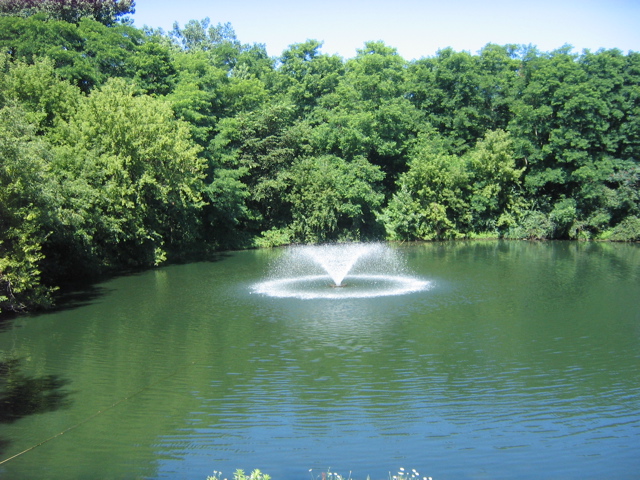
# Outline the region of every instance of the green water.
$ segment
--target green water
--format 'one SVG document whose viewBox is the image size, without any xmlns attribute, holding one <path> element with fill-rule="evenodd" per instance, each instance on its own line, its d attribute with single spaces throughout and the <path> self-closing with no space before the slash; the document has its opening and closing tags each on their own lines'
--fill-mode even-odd
<svg viewBox="0 0 640 480">
<path fill-rule="evenodd" d="M 37 446 L 0 466 L 1 479 L 116 478 L 204 478 L 217 469 L 229 477 L 236 468 L 259 468 L 278 480 L 309 479 L 327 469 L 360 479 L 384 480 L 401 466 L 440 479 L 639 478 L 640 456 L 640 245 L 565 243 L 483 242 L 396 246 L 410 275 L 432 282 L 428 290 L 398 296 L 334 299 L 274 298 L 254 292 L 254 285 L 267 277 L 280 250 L 229 253 L 215 262 L 173 266 L 107 281 L 77 297 L 71 309 L 12 321 L 0 333 L 1 360 L 10 361 L 11 407 L 5 401 L 0 430 L 0 461 Z"/>
</svg>

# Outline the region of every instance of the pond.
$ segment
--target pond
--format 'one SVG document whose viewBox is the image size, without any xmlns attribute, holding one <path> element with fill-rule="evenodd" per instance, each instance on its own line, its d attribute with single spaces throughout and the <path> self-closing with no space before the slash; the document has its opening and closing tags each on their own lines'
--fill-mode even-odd
<svg viewBox="0 0 640 480">
<path fill-rule="evenodd" d="M 402 260 L 392 275 L 418 281 L 419 287 L 388 295 L 273 296 L 259 286 L 300 270 L 277 267 L 290 249 L 229 252 L 215 261 L 172 266 L 116 278 L 90 288 L 61 311 L 15 319 L 0 332 L 0 401 L 0 477 L 5 479 L 120 478 L 205 478 L 216 470 L 231 478 L 234 469 L 260 469 L 276 480 L 316 479 L 327 469 L 358 480 L 385 480 L 401 467 L 438 479 L 637 478 L 640 467 L 640 250 L 639 244 L 491 242 L 437 243 L 389 246 L 394 258 Z M 327 281 L 312 288 L 349 292 L 349 273 L 342 288 L 332 288 Z M 368 268 L 369 261 L 353 267 L 354 278 Z"/>
</svg>

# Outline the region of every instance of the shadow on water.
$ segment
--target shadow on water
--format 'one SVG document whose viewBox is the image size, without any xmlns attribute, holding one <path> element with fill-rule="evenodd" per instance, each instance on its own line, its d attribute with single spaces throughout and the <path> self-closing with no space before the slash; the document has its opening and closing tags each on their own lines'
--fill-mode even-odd
<svg viewBox="0 0 640 480">
<path fill-rule="evenodd" d="M 0 312 L 0 334 L 4 331 L 9 329 L 12 325 L 14 320 L 20 315 L 14 312 L 6 312 L 2 311 L 4 312 Z"/>
<path fill-rule="evenodd" d="M 70 407 L 72 402 L 69 397 L 72 392 L 66 389 L 69 381 L 56 375 L 30 376 L 22 373 L 19 359 L 10 359 L 8 360 L 0 360 L 0 424 L 11 424 L 29 415 L 40 414 Z M 4 452 L 10 442 L 0 437 L 0 453 Z"/>
<path fill-rule="evenodd" d="M 108 294 L 111 290 L 94 284 L 84 284 L 82 285 L 69 283 L 60 287 L 60 290 L 56 293 L 54 306 L 43 313 L 52 313 L 79 308 L 90 305 L 102 297 Z"/>
<path fill-rule="evenodd" d="M 154 268 L 144 267 L 119 268 L 97 275 L 84 277 L 76 279 L 68 279 L 63 282 L 58 282 L 59 288 L 55 296 L 55 306 L 42 313 L 59 312 L 78 308 L 90 305 L 111 292 L 112 290 L 101 285 L 108 281 L 116 278 L 142 275 Z M 163 268 L 173 265 L 180 265 L 203 262 L 209 263 L 221 261 L 231 256 L 231 252 L 215 252 L 211 253 L 195 255 L 173 260 L 155 268 Z"/>
</svg>

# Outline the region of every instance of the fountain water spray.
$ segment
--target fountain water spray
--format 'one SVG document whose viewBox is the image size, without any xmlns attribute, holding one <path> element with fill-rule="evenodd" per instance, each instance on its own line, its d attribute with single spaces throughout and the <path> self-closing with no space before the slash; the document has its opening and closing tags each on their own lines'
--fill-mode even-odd
<svg viewBox="0 0 640 480">
<path fill-rule="evenodd" d="M 312 246 L 289 247 L 273 267 L 270 279 L 254 285 L 254 292 L 274 297 L 315 298 L 362 298 L 404 294 L 428 289 L 432 286 L 430 282 L 404 274 L 404 263 L 397 250 L 380 243 L 349 243 Z"/>
<path fill-rule="evenodd" d="M 335 245 L 326 245 L 302 247 L 299 252 L 307 256 L 324 269 L 334 282 L 334 286 L 341 287 L 343 280 L 359 259 L 381 253 L 381 248 L 380 244 L 365 244 L 353 243 L 355 244 Z"/>
</svg>

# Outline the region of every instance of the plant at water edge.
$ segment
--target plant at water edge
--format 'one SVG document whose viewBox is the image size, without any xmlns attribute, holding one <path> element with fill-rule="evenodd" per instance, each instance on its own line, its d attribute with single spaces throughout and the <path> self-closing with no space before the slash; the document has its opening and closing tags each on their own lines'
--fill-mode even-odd
<svg viewBox="0 0 640 480">
<path fill-rule="evenodd" d="M 246 475 L 242 469 L 237 469 L 234 473 L 233 480 L 269 480 L 272 478 L 268 475 L 263 473 L 258 469 L 253 470 L 250 475 Z M 218 471 L 214 471 L 212 476 L 208 476 L 206 480 L 222 480 L 222 472 Z M 224 480 L 227 480 L 226 477 Z"/>
<path fill-rule="evenodd" d="M 402 466 L 396 475 L 392 476 L 389 471 L 389 480 L 432 480 L 432 477 L 420 477 L 419 473 L 415 468 L 410 471 L 406 471 Z"/>
<path fill-rule="evenodd" d="M 313 469 L 309 470 L 312 480 L 351 480 L 351 472 L 349 472 L 349 476 L 346 478 L 339 474 L 331 471 L 329 467 L 326 472 L 322 471 L 316 478 L 313 474 Z M 368 476 L 366 480 L 370 480 Z"/>
<path fill-rule="evenodd" d="M 388 480 L 433 480 L 432 477 L 421 477 L 418 471 L 415 469 L 408 471 L 401 467 L 396 475 L 392 476 L 390 472 Z M 271 477 L 257 469 L 253 470 L 250 475 L 246 475 L 242 469 L 239 469 L 234 472 L 233 480 L 271 480 Z M 311 480 L 352 480 L 351 473 L 346 477 L 331 471 L 329 467 L 326 471 L 322 471 L 316 476 L 314 476 L 313 469 L 309 469 Z M 222 472 L 214 470 L 213 475 L 207 477 L 207 480 L 228 480 L 222 476 Z M 365 480 L 371 480 L 369 476 Z"/>
</svg>

